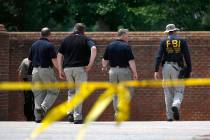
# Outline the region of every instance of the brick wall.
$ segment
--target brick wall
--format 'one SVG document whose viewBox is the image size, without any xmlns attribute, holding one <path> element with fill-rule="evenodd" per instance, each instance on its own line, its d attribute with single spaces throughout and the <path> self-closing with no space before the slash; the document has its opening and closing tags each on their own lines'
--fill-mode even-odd
<svg viewBox="0 0 210 140">
<path fill-rule="evenodd" d="M 3 25 L 0 24 L 0 45 L 1 49 L 0 54 L 0 81 L 8 81 L 9 79 L 9 72 L 8 74 L 9 68 L 9 35 L 6 31 Z M 8 118 L 8 110 L 9 103 L 8 92 L 4 91 L 0 91 L 0 120 L 7 120 Z"/>
<path fill-rule="evenodd" d="M 163 38 L 164 34 L 160 32 L 130 32 L 130 41 L 136 60 L 138 72 L 141 80 L 144 79 L 153 79 L 153 74 L 154 60 L 155 54 L 159 46 L 160 39 Z M 165 120 L 165 106 L 163 92 L 162 88 L 137 88 L 131 104 L 131 120 L 134 121 Z M 210 57 L 210 32 L 184 32 L 179 34 L 187 39 L 189 44 L 193 67 L 193 77 L 209 77 L 210 73 L 209 61 Z M 17 81 L 17 68 L 23 58 L 27 56 L 28 50 L 34 41 L 39 38 L 39 32 L 9 32 L 9 44 L 4 47 L 7 51 L 9 49 L 7 56 L 8 56 L 6 66 L 1 65 L 1 69 L 9 68 L 9 71 L 5 70 L 9 76 L 10 81 Z M 187 87 L 186 90 L 184 99 L 181 110 L 182 115 L 181 116 L 182 120 L 210 120 L 210 86 L 199 87 Z M 101 72 L 101 59 L 106 45 L 114 38 L 116 34 L 112 32 L 95 32 L 91 33 L 87 33 L 87 36 L 92 37 L 96 42 L 98 53 L 95 65 L 93 69 L 89 74 L 89 80 L 94 81 L 103 81 L 108 80 L 108 75 Z M 8 105 L 8 117 L 0 115 L 0 120 L 25 120 L 23 113 L 23 95 L 21 91 L 17 91 L 13 92 L 9 92 L 8 98 L 0 96 L 0 108 L 6 104 Z M 70 33 L 65 32 L 54 32 L 50 39 L 58 48 L 62 39 Z M 96 100 L 100 92 L 98 91 L 84 102 L 84 114 L 85 116 Z M 109 121 L 113 120 L 113 109 L 111 104 L 98 120 Z M 68 98 L 63 90 L 56 102 L 57 105 Z M 5 60 L 5 57 L 1 56 L 3 49 L 0 52 L 0 61 Z M 1 44 L 5 40 L 0 33 L 0 38 Z"/>
</svg>

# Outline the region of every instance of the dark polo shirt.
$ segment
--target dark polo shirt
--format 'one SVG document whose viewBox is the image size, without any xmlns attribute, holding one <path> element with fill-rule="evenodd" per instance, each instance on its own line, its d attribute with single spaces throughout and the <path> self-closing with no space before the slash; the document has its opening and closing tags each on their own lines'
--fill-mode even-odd
<svg viewBox="0 0 210 140">
<path fill-rule="evenodd" d="M 118 67 L 116 66 L 123 67 L 128 67 L 129 65 L 129 61 L 134 59 L 134 58 L 131 48 L 128 44 L 128 43 L 122 40 L 116 39 L 118 40 L 115 40 L 108 45 L 105 51 L 104 56 L 103 55 L 104 60 L 108 60 L 110 65 L 110 67 Z"/>
<path fill-rule="evenodd" d="M 52 59 L 57 57 L 56 50 L 52 43 L 51 44 L 47 38 L 40 38 L 40 39 L 33 43 L 31 49 L 30 47 L 29 56 L 28 58 L 31 62 L 32 60 L 33 67 L 39 67 L 46 68 L 51 67 L 53 66 L 52 61 Z"/>
<path fill-rule="evenodd" d="M 85 36 L 78 33 L 73 33 L 65 38 L 62 42 L 60 47 L 58 51 L 60 53 L 64 56 L 63 67 L 63 68 L 70 67 L 77 67 L 86 66 L 90 63 L 89 62 L 91 51 L 91 47 L 95 45 L 93 41 Z"/>
</svg>

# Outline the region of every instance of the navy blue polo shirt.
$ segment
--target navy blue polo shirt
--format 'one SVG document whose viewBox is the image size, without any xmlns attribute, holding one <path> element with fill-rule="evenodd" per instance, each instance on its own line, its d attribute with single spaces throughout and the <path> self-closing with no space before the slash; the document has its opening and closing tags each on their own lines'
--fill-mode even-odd
<svg viewBox="0 0 210 140">
<path fill-rule="evenodd" d="M 178 36 L 174 35 L 169 35 L 168 37 L 162 40 L 161 41 L 159 50 L 156 57 L 155 70 L 155 72 L 158 72 L 159 68 L 159 64 L 160 65 L 162 61 L 162 65 L 163 64 L 167 61 L 168 62 L 177 62 L 182 68 L 184 64 L 183 59 L 184 58 L 186 64 L 189 71 L 190 72 L 192 71 L 191 60 L 189 51 L 187 43 L 187 41 L 183 39 Z"/>
<path fill-rule="evenodd" d="M 104 56 L 103 55 L 104 60 L 108 60 L 109 62 L 110 67 L 118 67 L 116 66 L 123 67 L 128 67 L 129 65 L 129 61 L 134 59 L 134 58 L 131 48 L 128 44 L 128 43 L 122 40 L 118 39 L 116 40 L 115 40 L 108 45 L 105 51 Z"/>
<path fill-rule="evenodd" d="M 33 43 L 31 49 L 30 47 L 29 56 L 28 58 L 31 62 L 32 60 L 33 67 L 38 67 L 40 66 L 44 68 L 51 67 L 53 67 L 52 60 L 52 59 L 57 57 L 56 50 L 52 43 L 51 44 L 47 38 L 40 38 L 40 39 Z"/>
</svg>

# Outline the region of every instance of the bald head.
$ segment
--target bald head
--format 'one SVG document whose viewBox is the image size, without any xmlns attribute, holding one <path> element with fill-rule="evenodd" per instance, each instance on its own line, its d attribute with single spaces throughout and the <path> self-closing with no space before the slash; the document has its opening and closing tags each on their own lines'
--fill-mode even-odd
<svg viewBox="0 0 210 140">
<path fill-rule="evenodd" d="M 44 37 L 49 37 L 51 32 L 50 33 L 50 29 L 47 27 L 45 27 L 41 29 L 41 36 Z"/>
</svg>

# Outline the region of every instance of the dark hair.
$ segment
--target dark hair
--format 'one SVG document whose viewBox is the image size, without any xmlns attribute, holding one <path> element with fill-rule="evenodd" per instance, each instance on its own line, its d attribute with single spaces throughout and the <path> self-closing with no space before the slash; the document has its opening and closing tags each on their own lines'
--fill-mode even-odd
<svg viewBox="0 0 210 140">
<path fill-rule="evenodd" d="M 73 33 L 74 32 L 84 33 L 86 28 L 85 24 L 81 23 L 76 23 L 74 27 Z"/>
<path fill-rule="evenodd" d="M 44 37 L 48 37 L 49 36 L 51 32 L 49 28 L 47 27 L 45 27 L 41 29 L 41 36 Z"/>
</svg>

